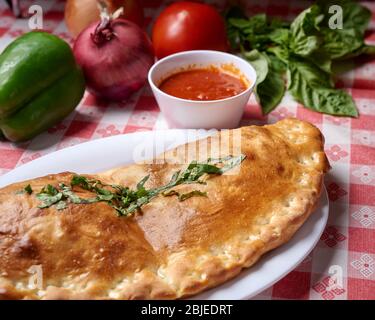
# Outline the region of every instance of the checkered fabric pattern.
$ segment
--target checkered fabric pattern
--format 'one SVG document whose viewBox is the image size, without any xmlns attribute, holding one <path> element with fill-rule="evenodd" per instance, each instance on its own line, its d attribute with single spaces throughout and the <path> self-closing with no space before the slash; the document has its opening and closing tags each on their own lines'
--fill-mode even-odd
<svg viewBox="0 0 375 320">
<path fill-rule="evenodd" d="M 257 299 L 375 299 L 375 92 L 375 60 L 359 61 L 356 69 L 341 76 L 338 80 L 338 85 L 346 89 L 353 95 L 361 116 L 356 119 L 334 117 L 313 112 L 302 107 L 287 95 L 277 109 L 267 116 L 263 116 L 253 96 L 249 101 L 241 125 L 272 123 L 289 116 L 309 121 L 321 129 L 326 139 L 326 151 L 332 167 L 325 182 L 330 201 L 330 215 L 328 224 L 316 248 L 297 268 L 277 283 L 259 295 Z M 162 129 L 167 127 L 149 87 L 145 87 L 125 103 L 114 103 L 106 104 L 97 100 L 91 94 L 86 94 L 77 110 L 59 124 L 29 142 L 18 144 L 0 142 L 0 176 L 16 167 L 54 151 L 94 139 L 131 132 Z M 245 1 L 249 15 L 260 12 L 287 18 L 292 18 L 312 2 L 306 1 L 253 0 Z M 43 1 L 21 1 L 23 7 L 27 8 L 32 4 L 40 4 L 44 11 L 44 28 L 72 43 L 63 21 L 64 0 L 45 0 Z M 0 51 L 16 37 L 29 30 L 27 20 L 15 19 L 4 2 L 0 2 Z M 170 2 L 160 0 L 144 0 L 147 25 L 151 26 L 153 18 Z M 338 268 L 342 271 L 342 284 L 332 286 L 332 268 Z M 375 42 L 375 16 L 374 14 L 367 38 L 368 42 Z M 227 4 L 225 0 L 209 2 L 222 10 Z M 366 1 L 362 3 L 375 12 L 375 2 Z"/>
</svg>

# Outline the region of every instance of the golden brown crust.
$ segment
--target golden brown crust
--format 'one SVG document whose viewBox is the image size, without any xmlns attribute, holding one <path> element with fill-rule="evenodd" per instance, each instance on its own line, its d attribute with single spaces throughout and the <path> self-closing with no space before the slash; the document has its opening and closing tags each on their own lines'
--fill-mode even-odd
<svg viewBox="0 0 375 320">
<path fill-rule="evenodd" d="M 288 241 L 308 217 L 316 206 L 321 190 L 324 173 L 330 168 L 323 150 L 323 138 L 319 130 L 308 123 L 294 119 L 286 119 L 275 124 L 262 127 L 253 126 L 224 132 L 203 141 L 208 150 L 218 150 L 218 157 L 236 153 L 235 145 L 241 140 L 241 152 L 247 156 L 236 172 L 222 176 L 210 177 L 205 185 L 186 185 L 177 187 L 185 191 L 197 189 L 207 192 L 208 197 L 194 197 L 180 203 L 175 197 L 158 197 L 143 207 L 142 213 L 132 218 L 119 218 L 107 204 L 101 203 L 86 205 L 71 205 L 63 211 L 58 211 L 54 208 L 38 209 L 38 200 L 32 195 L 16 194 L 17 190 L 22 189 L 26 183 L 17 183 L 0 190 L 0 299 L 171 299 L 185 297 L 217 285 L 235 276 L 245 267 L 251 266 L 266 252 Z M 94 176 L 104 181 L 132 186 L 147 174 L 151 176 L 146 186 L 151 187 L 166 183 L 175 171 L 186 166 L 179 164 L 148 164 L 144 163 L 111 170 Z M 72 174 L 62 173 L 28 181 L 36 192 L 48 183 L 69 182 Z M 43 289 L 35 289 L 28 286 L 30 274 L 26 271 L 33 265 L 41 265 L 43 272 Z M 196 149 L 196 144 L 187 144 L 164 154 L 166 159 L 180 163 L 186 150 Z M 200 144 L 195 157 L 202 159 L 206 154 Z M 230 139 L 224 139 L 229 134 Z"/>
</svg>

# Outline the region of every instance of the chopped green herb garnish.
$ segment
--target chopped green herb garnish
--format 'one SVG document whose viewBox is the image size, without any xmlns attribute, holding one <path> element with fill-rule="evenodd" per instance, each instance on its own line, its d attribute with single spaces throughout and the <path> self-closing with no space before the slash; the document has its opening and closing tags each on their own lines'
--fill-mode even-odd
<svg viewBox="0 0 375 320">
<path fill-rule="evenodd" d="M 146 204 L 152 199 L 160 194 L 167 196 L 177 195 L 179 201 L 183 201 L 194 196 L 207 196 L 206 192 L 195 190 L 187 193 L 181 194 L 172 189 L 178 185 L 187 184 L 206 184 L 201 179 L 203 175 L 208 174 L 220 175 L 237 166 L 245 159 L 245 155 L 241 155 L 236 157 L 230 156 L 217 159 L 208 159 L 205 163 L 191 162 L 185 170 L 175 172 L 172 176 L 170 180 L 166 185 L 150 189 L 146 189 L 145 185 L 149 178 L 149 176 L 144 177 L 137 185 L 134 190 L 120 185 L 109 185 L 95 179 L 90 179 L 84 176 L 74 175 L 71 180 L 70 187 L 60 182 L 56 188 L 50 184 L 46 186 L 37 194 L 37 198 L 41 201 L 39 208 L 47 208 L 55 205 L 58 211 L 67 208 L 68 203 L 79 204 L 86 204 L 98 202 L 105 202 L 110 206 L 114 208 L 119 216 L 129 216 Z M 94 193 L 95 197 L 87 199 L 81 198 L 73 191 L 73 187 L 79 187 Z"/>
<path fill-rule="evenodd" d="M 33 192 L 32 188 L 30 184 L 29 184 L 22 189 L 23 190 L 19 190 L 15 193 L 18 194 L 25 194 L 25 193 L 29 194 L 29 195 L 33 193 Z"/>
<path fill-rule="evenodd" d="M 165 196 L 172 196 L 176 195 L 178 197 L 179 201 L 183 201 L 194 196 L 202 196 L 207 197 L 207 193 L 198 190 L 194 190 L 190 192 L 181 194 L 178 192 L 174 190 L 168 190 L 170 191 L 163 192 L 162 195 Z"/>
<path fill-rule="evenodd" d="M 25 192 L 29 194 L 32 194 L 33 191 L 31 186 L 29 183 L 24 189 Z"/>
<path fill-rule="evenodd" d="M 166 197 L 171 196 L 175 196 L 173 195 L 179 196 L 179 192 L 178 192 L 175 190 L 170 190 L 162 192 L 162 195 Z"/>
<path fill-rule="evenodd" d="M 193 190 L 193 191 L 187 193 L 181 194 L 178 197 L 179 201 L 183 201 L 194 196 L 200 196 L 207 197 L 207 194 L 208 193 L 197 190 Z"/>
<path fill-rule="evenodd" d="M 57 193 L 56 195 L 52 195 L 44 193 L 41 193 L 37 195 L 37 197 L 42 203 L 37 207 L 42 208 L 47 208 L 53 205 L 58 203 L 63 197 L 62 193 Z"/>
<path fill-rule="evenodd" d="M 48 185 L 43 187 L 42 189 L 36 196 L 41 202 L 41 204 L 37 207 L 42 208 L 47 208 L 55 204 L 58 204 L 59 200 L 63 200 L 63 194 L 57 190 L 54 186 L 53 186 L 49 184 Z"/>
<path fill-rule="evenodd" d="M 83 202 L 83 200 L 74 193 L 71 188 L 60 182 L 59 187 L 64 198 L 69 199 L 72 203 L 79 204 Z"/>
<path fill-rule="evenodd" d="M 56 205 L 56 209 L 58 210 L 62 210 L 67 208 L 67 204 L 66 201 L 60 200 L 62 201 L 59 201 Z"/>
</svg>

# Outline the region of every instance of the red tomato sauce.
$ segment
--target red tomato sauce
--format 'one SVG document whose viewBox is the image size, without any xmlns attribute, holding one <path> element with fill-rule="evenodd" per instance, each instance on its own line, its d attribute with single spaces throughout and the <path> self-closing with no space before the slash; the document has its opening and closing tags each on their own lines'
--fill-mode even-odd
<svg viewBox="0 0 375 320">
<path fill-rule="evenodd" d="M 159 89 L 168 94 L 183 99 L 203 101 L 223 99 L 237 95 L 244 91 L 248 88 L 247 84 L 240 78 L 221 71 L 217 68 L 208 68 L 206 69 L 194 69 L 180 72 L 172 75 L 160 83 Z"/>
</svg>

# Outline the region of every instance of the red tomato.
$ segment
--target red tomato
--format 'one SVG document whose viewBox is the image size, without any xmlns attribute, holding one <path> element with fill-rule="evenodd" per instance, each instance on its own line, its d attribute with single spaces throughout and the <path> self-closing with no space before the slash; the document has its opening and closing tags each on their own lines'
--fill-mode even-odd
<svg viewBox="0 0 375 320">
<path fill-rule="evenodd" d="M 157 19 L 153 28 L 152 37 L 155 52 L 157 57 L 161 58 L 171 54 L 183 51 L 192 50 L 206 49 L 210 50 L 227 51 L 229 47 L 226 32 L 225 24 L 223 19 L 217 11 L 212 6 L 205 4 L 185 1 L 172 4 L 163 11 Z"/>
</svg>

